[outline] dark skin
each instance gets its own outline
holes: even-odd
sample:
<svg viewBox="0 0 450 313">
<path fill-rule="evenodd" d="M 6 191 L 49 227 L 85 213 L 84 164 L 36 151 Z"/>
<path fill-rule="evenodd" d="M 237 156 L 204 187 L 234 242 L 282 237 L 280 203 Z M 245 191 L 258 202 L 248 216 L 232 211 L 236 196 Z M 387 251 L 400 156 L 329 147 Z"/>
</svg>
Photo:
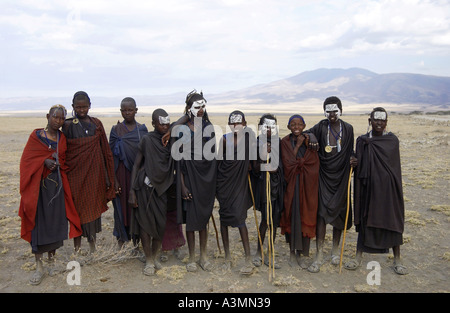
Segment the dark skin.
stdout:
<svg viewBox="0 0 450 313">
<path fill-rule="evenodd" d="M 239 227 L 239 231 L 240 235 L 243 245 L 245 256 L 245 262 L 246 264 L 241 270 L 242 273 L 247 273 L 249 270 L 249 265 L 251 269 L 251 262 L 250 247 L 247 227 L 245 226 Z M 229 240 L 228 227 L 221 224 L 220 229 L 221 227 L 221 234 L 225 252 L 225 259 L 228 263 L 231 262 L 231 258 L 229 246 Z M 233 136 L 235 147 L 236 149 L 238 138 L 238 133 L 247 126 L 247 122 L 245 120 L 241 123 L 229 123 L 230 128 L 235 130 Z M 225 150 L 226 144 L 226 140 L 224 136 L 223 141 L 223 146 Z"/>
<path fill-rule="evenodd" d="M 144 268 L 144 275 L 154 275 L 155 271 L 155 265 L 156 257 L 161 249 L 162 241 L 152 237 L 148 234 L 143 231 L 141 231 L 139 235 L 141 240 L 144 252 L 146 259 L 146 264 Z M 131 175 L 131 181 L 135 180 L 137 173 L 139 169 L 143 163 L 144 159 L 142 152 L 138 151 Z M 158 120 L 153 120 L 152 124 L 155 130 L 161 134 L 166 134 L 169 128 L 169 124 L 160 124 Z M 138 206 L 136 195 L 134 189 L 131 188 L 129 194 L 129 198 L 128 202 L 133 205 L 136 209 Z"/>
<path fill-rule="evenodd" d="M 316 259 L 309 269 L 312 272 L 317 272 L 323 263 L 323 248 L 325 239 L 326 231 L 326 223 L 324 219 L 320 216 L 318 216 L 316 228 L 316 238 L 317 254 Z M 332 264 L 339 264 L 339 245 L 342 232 L 340 229 L 333 227 L 333 232 L 332 253 Z M 328 119 L 330 127 L 335 134 L 339 134 L 340 130 L 340 122 L 338 114 L 338 111 L 328 111 L 329 114 Z M 336 138 L 332 134 L 329 137 L 329 142 L 331 146 L 336 146 L 337 142 Z M 356 166 L 357 162 L 356 158 L 351 155 L 349 162 L 352 167 Z M 333 153 L 337 153 L 335 148 L 333 148 Z M 342 108 L 340 108 L 340 109 L 342 113 Z"/>
<path fill-rule="evenodd" d="M 85 123 L 91 122 L 89 115 L 88 115 L 91 103 L 86 99 L 82 99 L 84 100 L 76 100 L 72 105 L 73 108 L 76 115 L 76 118 L 80 121 L 87 122 Z M 74 248 L 76 252 L 80 251 L 81 245 L 81 241 L 82 237 L 80 236 L 75 238 L 74 239 Z M 94 237 L 93 240 L 89 242 L 90 249 L 90 253 L 96 252 L 95 251 L 95 243 L 96 239 Z M 108 177 L 106 177 L 106 181 L 107 189 L 109 189 L 111 185 L 110 181 Z"/>
<path fill-rule="evenodd" d="M 305 130 L 306 124 L 299 118 L 293 118 L 287 127 L 291 132 L 294 139 L 295 144 L 293 152 L 297 156 L 298 151 L 303 144 L 310 149 L 316 150 L 316 147 L 309 144 L 309 134 L 303 133 L 304 128 Z M 297 260 L 297 256 L 295 250 L 290 246 L 290 259 L 289 264 L 293 265 L 295 261 L 300 262 Z M 305 247 L 309 247 L 310 238 L 306 237 L 302 237 L 303 245 Z"/>
<path fill-rule="evenodd" d="M 46 137 L 50 140 L 57 142 L 59 129 L 63 126 L 65 119 L 65 112 L 60 109 L 53 109 L 46 115 L 48 123 L 46 129 L 42 129 L 40 132 L 40 135 L 45 138 Z M 40 253 L 35 254 L 36 266 L 36 270 L 30 279 L 30 283 L 35 284 L 39 283 L 41 279 L 44 272 L 43 259 L 43 255 L 44 254 Z M 43 164 L 51 171 L 56 170 L 59 165 L 57 163 L 54 159 L 46 159 Z M 48 252 L 48 259 L 49 263 L 54 261 L 55 250 L 53 250 Z"/>
<path fill-rule="evenodd" d="M 253 264 L 256 266 L 260 266 L 261 264 L 261 258 L 260 260 L 261 253 L 261 243 L 263 244 L 264 244 L 265 238 L 266 233 L 269 226 L 268 222 L 266 220 L 262 220 L 260 223 L 259 228 L 259 233 L 261 237 L 261 242 L 260 244 L 259 239 L 258 241 L 257 250 L 254 256 L 253 260 Z M 263 146 L 263 151 L 267 150 L 267 154 L 271 153 L 271 142 L 264 143 L 266 150 Z M 253 166 L 256 172 L 259 173 L 260 169 L 260 162 L 254 161 Z M 266 133 L 268 138 L 270 138 L 272 134 L 271 129 L 267 127 Z M 274 242 L 276 238 L 276 231 L 274 231 L 272 236 L 273 240 Z M 261 155 L 262 160 L 267 158 L 267 156 L 263 154 L 261 154 Z M 270 173 L 274 173 L 278 170 L 274 170 L 269 172 Z M 279 265 L 275 264 L 275 268 L 279 268 Z"/>
<path fill-rule="evenodd" d="M 368 120 L 372 128 L 372 136 L 376 137 L 378 136 L 382 136 L 386 128 L 388 120 L 374 119 L 373 112 Z M 403 275 L 408 273 L 407 269 L 401 264 L 400 249 L 400 245 L 393 247 L 394 262 L 393 262 L 396 267 L 395 272 L 398 274 Z M 346 263 L 345 267 L 348 269 L 353 269 L 361 265 L 362 260 L 363 252 L 357 249 L 355 261 Z M 355 158 L 356 166 L 357 165 L 357 161 Z"/>
<path fill-rule="evenodd" d="M 134 102 L 125 100 L 121 102 L 121 109 L 120 109 L 124 124 L 127 128 L 130 131 L 134 130 L 140 124 L 135 121 L 135 116 L 138 110 Z M 120 196 L 122 190 L 120 185 L 119 182 L 115 176 L 115 184 L 116 194 Z"/>
<path fill-rule="evenodd" d="M 199 262 L 204 269 L 209 270 L 206 251 L 207 245 L 207 228 L 199 231 L 200 253 L 200 258 Z M 195 263 L 195 231 L 186 231 L 186 237 L 188 245 L 189 255 L 189 264 L 193 264 L 190 266 L 193 267 Z M 186 187 L 183 174 L 181 172 L 181 194 L 183 199 L 190 201 L 193 197 L 189 189 Z M 189 128 L 193 131 L 197 131 L 195 128 L 194 121 L 190 118 L 187 122 Z M 204 105 L 197 113 L 196 117 L 201 118 L 204 116 Z M 185 120 L 186 114 L 175 123 L 179 123 Z M 191 106 L 187 106 L 185 110 L 189 110 Z M 168 131 L 169 136 L 170 139 L 170 131 Z M 164 141 L 164 135 L 163 137 L 163 143 Z"/>
</svg>

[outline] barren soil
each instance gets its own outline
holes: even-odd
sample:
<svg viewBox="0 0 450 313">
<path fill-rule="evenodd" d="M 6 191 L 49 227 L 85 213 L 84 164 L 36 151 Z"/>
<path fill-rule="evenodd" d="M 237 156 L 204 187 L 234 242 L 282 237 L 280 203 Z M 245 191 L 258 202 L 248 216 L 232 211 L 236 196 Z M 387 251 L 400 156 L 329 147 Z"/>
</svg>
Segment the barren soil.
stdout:
<svg viewBox="0 0 450 313">
<path fill-rule="evenodd" d="M 230 236 L 233 266 L 229 271 L 222 267 L 224 259 L 222 242 L 219 234 L 221 254 L 218 249 L 214 227 L 210 222 L 208 242 L 208 255 L 215 268 L 209 273 L 200 269 L 197 273 L 186 272 L 186 258 L 180 260 L 171 255 L 154 277 L 142 275 L 143 264 L 132 252 L 131 246 L 120 252 L 112 234 L 113 224 L 112 203 L 102 218 L 103 231 L 98 235 L 98 251 L 93 255 L 76 258 L 82 263 L 80 285 L 69 285 L 66 280 L 69 273 L 66 269 L 67 263 L 74 258 L 72 240 L 65 241 L 64 246 L 57 251 L 57 265 L 62 271 L 53 277 L 46 276 L 40 285 L 32 286 L 28 282 L 34 270 L 34 257 L 28 243 L 20 238 L 20 220 L 18 210 L 20 200 L 19 189 L 19 162 L 25 144 L 32 129 L 46 126 L 46 117 L 0 117 L 0 292 L 7 293 L 25 292 L 30 293 L 113 293 L 117 292 L 132 293 L 309 293 L 450 293 L 449 275 L 450 271 L 449 227 L 450 219 L 449 184 L 449 120 L 442 118 L 391 115 L 387 127 L 400 138 L 404 194 L 406 213 L 404 241 L 401 251 L 404 264 L 409 268 L 409 275 L 399 276 L 392 269 L 392 253 L 376 255 L 365 254 L 362 266 L 355 271 L 342 270 L 330 264 L 331 240 L 331 227 L 327 228 L 325 250 L 327 258 L 319 273 L 313 274 L 297 266 L 292 267 L 288 264 L 289 248 L 279 230 L 275 243 L 277 260 L 282 267 L 271 277 L 267 266 L 256 268 L 253 274 L 247 277 L 240 276 L 239 269 L 243 262 L 243 249 L 237 229 L 230 229 Z M 341 118 L 354 126 L 355 138 L 367 131 L 367 115 L 345 115 Z M 377 261 L 381 266 L 381 285 L 369 285 L 365 279 L 373 269 L 366 266 L 369 261 Z M 344 262 L 355 255 L 356 239 L 357 235 L 353 226 L 346 236 Z M 247 223 L 253 254 L 258 240 L 253 209 L 249 209 Z M 108 132 L 121 116 L 111 117 L 99 116 Z M 282 136 L 288 133 L 286 127 L 288 116 L 278 116 Z M 151 116 L 138 114 L 137 120 L 151 128 Z M 304 116 L 309 128 L 323 117 L 320 116 Z M 226 116 L 212 117 L 213 123 L 224 127 Z M 316 252 L 314 239 L 312 241 L 309 261 L 312 262 Z M 248 116 L 249 124 L 257 125 L 258 116 Z M 219 220 L 216 206 L 214 213 L 217 226 Z M 87 242 L 83 238 L 82 248 L 88 250 Z M 187 244 L 180 251 L 187 256 Z M 90 115 L 97 116 L 93 109 Z M 261 216 L 257 213 L 258 222 Z"/>
</svg>

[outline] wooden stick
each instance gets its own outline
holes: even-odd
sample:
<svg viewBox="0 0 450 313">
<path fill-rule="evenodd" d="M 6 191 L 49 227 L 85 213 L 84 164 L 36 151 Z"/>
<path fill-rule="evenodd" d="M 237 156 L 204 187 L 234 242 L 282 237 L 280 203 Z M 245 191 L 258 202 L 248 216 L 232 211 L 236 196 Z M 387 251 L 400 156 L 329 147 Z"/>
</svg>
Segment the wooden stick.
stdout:
<svg viewBox="0 0 450 313">
<path fill-rule="evenodd" d="M 339 269 L 339 273 L 341 274 L 342 266 L 343 250 L 344 251 L 345 240 L 347 227 L 349 213 L 350 199 L 350 186 L 353 169 L 351 166 L 349 176 L 347 192 L 347 207 L 345 223 L 344 229 L 343 240 L 341 248 L 340 259 Z"/>
<path fill-rule="evenodd" d="M 256 227 L 258 235 L 261 251 L 262 262 L 264 262 L 264 257 L 263 246 L 259 228 L 259 226 L 256 211 L 254 196 L 253 194 L 251 181 L 250 174 L 249 172 L 248 174 L 248 178 L 249 186 L 251 194 L 253 205 L 253 209 Z"/>
</svg>

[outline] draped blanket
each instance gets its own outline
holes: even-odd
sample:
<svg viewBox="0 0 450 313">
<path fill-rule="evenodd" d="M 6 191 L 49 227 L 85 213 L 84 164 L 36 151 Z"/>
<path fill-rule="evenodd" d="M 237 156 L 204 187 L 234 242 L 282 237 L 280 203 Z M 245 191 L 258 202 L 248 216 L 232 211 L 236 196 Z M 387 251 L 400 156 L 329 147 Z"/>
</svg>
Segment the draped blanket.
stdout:
<svg viewBox="0 0 450 313">
<path fill-rule="evenodd" d="M 161 142 L 162 135 L 156 131 L 152 131 L 143 137 L 139 145 L 139 149 L 144 157 L 144 165 L 139 171 L 134 182 L 132 182 L 133 189 L 136 190 L 136 194 L 138 203 L 138 207 L 133 209 L 131 228 L 132 233 L 138 235 L 143 231 L 152 237 L 162 241 L 165 230 L 168 201 L 168 197 L 167 193 L 174 181 L 174 162 L 170 154 L 171 149 L 170 145 L 164 147 Z M 145 182 L 146 176 L 149 180 L 148 186 Z"/>
<path fill-rule="evenodd" d="M 108 209 L 107 203 L 115 197 L 114 178 L 114 162 L 113 157 L 102 123 L 97 118 L 90 117 L 96 126 L 95 135 L 87 137 L 68 139 L 67 162 L 69 169 L 67 173 L 75 205 L 82 224 L 86 224 L 97 219 Z M 107 188 L 107 178 L 111 185 Z"/>
<path fill-rule="evenodd" d="M 21 237 L 26 241 L 31 242 L 31 233 L 35 226 L 35 220 L 41 180 L 49 175 L 50 171 L 45 167 L 44 162 L 47 159 L 55 159 L 53 156 L 56 150 L 50 150 L 37 136 L 35 132 L 39 130 L 34 130 L 31 134 L 25 147 L 20 162 L 20 190 L 21 198 L 19 210 L 19 215 L 21 218 Z M 80 220 L 73 201 L 68 179 L 66 173 L 68 168 L 66 162 L 66 155 L 67 145 L 66 138 L 61 132 L 58 147 L 58 159 L 60 166 L 60 172 L 64 193 L 64 199 L 66 214 L 70 226 L 69 233 L 70 238 L 81 236 L 81 229 Z"/>
<path fill-rule="evenodd" d="M 384 136 L 375 136 L 371 138 L 366 135 L 358 137 L 356 145 L 356 150 L 358 161 L 358 166 L 355 175 L 355 187 L 354 191 L 355 205 L 355 225 L 359 225 L 364 217 L 367 227 L 377 228 L 403 233 L 404 225 L 404 206 L 401 171 L 399 147 L 399 140 L 394 134 L 390 133 Z"/>
<path fill-rule="evenodd" d="M 316 136 L 320 146 L 319 154 L 320 160 L 319 206 L 318 213 L 324 219 L 327 224 L 331 224 L 338 229 L 344 229 L 347 206 L 347 191 L 350 169 L 350 158 L 353 152 L 354 142 L 354 138 L 353 127 L 349 124 L 341 120 L 342 130 L 341 152 L 334 154 L 327 153 L 323 150 L 327 144 L 328 129 L 329 121 L 325 118 L 309 130 Z M 348 230 L 352 225 L 351 202 L 349 205 L 349 217 L 347 226 Z"/>
<path fill-rule="evenodd" d="M 281 219 L 281 225 L 282 234 L 291 233 L 291 227 L 292 205 L 294 196 L 296 196 L 295 189 L 297 175 L 299 180 L 299 195 L 298 193 L 300 207 L 295 209 L 300 209 L 301 226 L 303 236 L 311 238 L 315 237 L 316 233 L 317 213 L 318 208 L 319 168 L 319 158 L 317 152 L 309 149 L 307 149 L 303 158 L 298 158 L 294 153 L 290 139 L 290 135 L 286 135 L 281 142 L 281 152 L 284 171 L 284 176 L 287 184 L 284 196 L 284 210 Z"/>
</svg>

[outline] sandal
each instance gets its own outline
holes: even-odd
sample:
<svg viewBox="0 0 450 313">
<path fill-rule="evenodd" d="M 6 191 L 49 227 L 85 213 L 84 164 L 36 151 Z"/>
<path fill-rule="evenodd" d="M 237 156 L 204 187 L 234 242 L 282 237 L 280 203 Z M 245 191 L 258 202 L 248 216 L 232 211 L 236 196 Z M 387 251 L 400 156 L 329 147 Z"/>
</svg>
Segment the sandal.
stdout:
<svg viewBox="0 0 450 313">
<path fill-rule="evenodd" d="M 320 266 L 321 268 L 322 263 L 318 261 L 314 261 L 307 269 L 309 272 L 314 273 L 318 273 L 320 270 Z"/>
<path fill-rule="evenodd" d="M 401 264 L 394 264 L 393 268 L 395 273 L 399 274 L 400 275 L 405 275 L 409 273 L 407 267 Z"/>
<path fill-rule="evenodd" d="M 331 258 L 331 264 L 334 265 L 339 265 L 340 261 L 340 256 L 336 255 L 332 255 Z"/>
<path fill-rule="evenodd" d="M 29 281 L 30 284 L 33 285 L 39 285 L 42 281 L 44 276 L 44 272 L 43 272 L 36 270 L 33 274 Z"/>
<path fill-rule="evenodd" d="M 212 262 L 211 264 L 208 260 L 203 261 L 205 262 L 200 261 L 199 264 L 202 269 L 207 272 L 210 272 L 213 268 Z"/>
<path fill-rule="evenodd" d="M 257 267 L 260 267 L 262 264 L 262 259 L 260 255 L 255 255 L 252 260 L 252 264 Z"/>
<path fill-rule="evenodd" d="M 272 264 L 272 261 L 270 265 L 274 267 L 276 269 L 280 269 L 281 267 L 277 261 L 274 261 Z M 265 259 L 264 264 L 267 266 L 269 266 L 269 260 L 266 256 Z"/>
<path fill-rule="evenodd" d="M 187 271 L 190 272 L 197 272 L 198 269 L 196 263 L 194 262 L 190 262 L 192 263 L 188 263 L 186 266 Z"/>
<path fill-rule="evenodd" d="M 146 264 L 143 270 L 144 275 L 148 276 L 152 276 L 155 275 L 156 272 L 155 265 L 151 264 Z"/>
<path fill-rule="evenodd" d="M 243 275 L 248 276 L 252 274 L 253 272 L 254 266 L 250 263 L 246 263 L 240 270 L 240 274 Z"/>
<path fill-rule="evenodd" d="M 354 259 L 349 261 L 344 264 L 344 268 L 348 270 L 355 270 L 359 267 L 361 266 L 362 261 L 358 262 Z"/>
</svg>

